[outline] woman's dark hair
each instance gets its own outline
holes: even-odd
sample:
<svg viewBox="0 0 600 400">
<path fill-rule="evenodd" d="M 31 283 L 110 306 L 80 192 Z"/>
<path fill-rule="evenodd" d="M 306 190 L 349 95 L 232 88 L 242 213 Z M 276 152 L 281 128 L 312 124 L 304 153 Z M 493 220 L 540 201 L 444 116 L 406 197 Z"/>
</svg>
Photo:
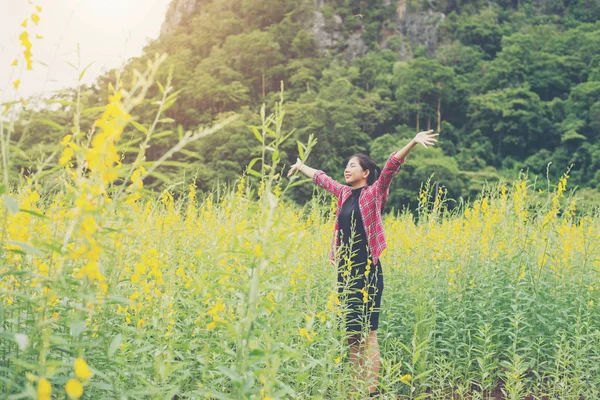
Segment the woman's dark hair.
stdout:
<svg viewBox="0 0 600 400">
<path fill-rule="evenodd" d="M 375 162 L 370 157 L 362 153 L 358 153 L 349 158 L 357 158 L 362 169 L 365 170 L 370 170 L 369 174 L 367 178 L 367 184 L 372 185 L 378 178 L 381 172 L 381 168 L 378 167 Z"/>
</svg>

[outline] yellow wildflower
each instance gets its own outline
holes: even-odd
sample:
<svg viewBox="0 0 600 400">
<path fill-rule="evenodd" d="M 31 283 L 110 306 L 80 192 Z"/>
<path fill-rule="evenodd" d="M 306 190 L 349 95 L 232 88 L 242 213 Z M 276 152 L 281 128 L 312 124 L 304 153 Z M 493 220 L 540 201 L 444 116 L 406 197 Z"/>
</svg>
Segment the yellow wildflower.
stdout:
<svg viewBox="0 0 600 400">
<path fill-rule="evenodd" d="M 260 258 L 263 256 L 262 248 L 261 248 L 260 244 L 257 244 L 254 248 L 254 253 L 255 257 Z"/>
<path fill-rule="evenodd" d="M 82 380 L 86 380 L 90 378 L 92 376 L 92 372 L 89 367 L 85 360 L 81 358 L 77 358 L 76 360 L 75 358 L 74 366 L 75 374 L 78 378 Z"/>
<path fill-rule="evenodd" d="M 301 337 L 305 337 L 306 339 L 309 343 L 313 341 L 313 340 L 310 336 L 308 332 L 305 328 L 301 328 L 299 331 L 300 338 Z"/>
<path fill-rule="evenodd" d="M 72 158 L 74 154 L 74 152 L 72 148 L 67 147 L 67 148 L 64 149 L 61 157 L 59 160 L 59 164 L 62 165 L 63 165 L 69 162 Z"/>
<path fill-rule="evenodd" d="M 82 396 L 83 392 L 83 386 L 79 380 L 75 379 L 69 379 L 66 384 L 65 386 L 65 390 L 70 399 L 78 399 Z"/>
<path fill-rule="evenodd" d="M 91 234 L 95 233 L 97 230 L 96 221 L 94 217 L 87 215 L 84 219 L 84 220 L 81 225 L 82 230 L 84 233 Z"/>
<path fill-rule="evenodd" d="M 37 394 L 37 399 L 40 400 L 49 400 L 51 399 L 52 389 L 51 385 L 47 379 L 45 378 L 41 378 L 38 383 Z"/>
</svg>

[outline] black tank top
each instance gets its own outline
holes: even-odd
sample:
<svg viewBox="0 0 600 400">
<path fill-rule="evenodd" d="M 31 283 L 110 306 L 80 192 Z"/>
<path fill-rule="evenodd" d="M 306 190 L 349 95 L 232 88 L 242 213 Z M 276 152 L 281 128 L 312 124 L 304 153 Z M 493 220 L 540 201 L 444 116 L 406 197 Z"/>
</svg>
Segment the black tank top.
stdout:
<svg viewBox="0 0 600 400">
<path fill-rule="evenodd" d="M 340 243 L 342 247 L 340 262 L 344 264 L 345 256 L 349 256 L 354 266 L 360 266 L 366 264 L 369 255 L 368 246 L 366 235 L 359 206 L 359 200 L 361 192 L 365 187 L 353 189 L 350 197 L 343 204 L 338 217 Z"/>
</svg>

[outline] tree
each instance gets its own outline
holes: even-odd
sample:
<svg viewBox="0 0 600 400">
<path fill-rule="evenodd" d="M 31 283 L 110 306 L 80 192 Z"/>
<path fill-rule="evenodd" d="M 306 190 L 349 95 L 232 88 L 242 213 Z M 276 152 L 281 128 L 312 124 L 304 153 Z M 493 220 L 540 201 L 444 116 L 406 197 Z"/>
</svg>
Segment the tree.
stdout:
<svg viewBox="0 0 600 400">
<path fill-rule="evenodd" d="M 279 51 L 279 45 L 268 32 L 258 31 L 253 31 L 249 33 L 231 36 L 227 38 L 223 45 L 223 50 L 228 59 L 227 64 L 233 69 L 241 73 L 247 82 L 249 87 L 255 90 L 255 94 L 259 90 L 261 97 L 265 97 L 267 86 L 266 77 L 269 72 L 272 76 L 276 76 L 284 56 Z"/>
<path fill-rule="evenodd" d="M 440 130 L 442 121 L 441 116 L 441 110 L 442 100 L 450 95 L 452 91 L 454 83 L 454 74 L 453 69 L 442 65 L 436 60 L 425 58 L 418 58 L 412 60 L 405 64 L 401 63 L 398 64 L 395 72 L 399 82 L 396 96 L 401 106 L 407 102 L 414 102 L 416 113 L 416 131 L 420 131 L 420 121 L 422 108 L 425 104 L 425 108 L 427 120 L 427 129 L 430 129 L 433 110 L 437 110 L 437 129 Z"/>
<path fill-rule="evenodd" d="M 538 95 L 525 88 L 521 87 L 502 90 L 495 90 L 470 98 L 469 117 L 471 121 L 469 127 L 473 130 L 478 130 L 491 140 L 493 147 L 493 154 L 488 155 L 488 160 L 498 165 L 501 159 L 508 155 L 524 158 L 532 154 L 540 148 L 549 147 L 558 143 L 558 139 L 555 132 L 550 129 L 551 125 L 544 115 L 543 109 Z"/>
</svg>

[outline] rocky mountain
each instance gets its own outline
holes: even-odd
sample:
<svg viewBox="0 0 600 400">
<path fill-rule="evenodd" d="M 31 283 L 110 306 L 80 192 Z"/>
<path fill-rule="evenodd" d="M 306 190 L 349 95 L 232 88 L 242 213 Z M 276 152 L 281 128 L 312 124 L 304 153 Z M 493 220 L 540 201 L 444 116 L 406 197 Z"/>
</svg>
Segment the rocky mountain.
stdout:
<svg viewBox="0 0 600 400">
<path fill-rule="evenodd" d="M 409 7 L 407 0 L 385 0 L 384 5 L 396 8 L 396 16 L 392 26 L 388 26 L 381 34 L 382 38 L 379 43 L 380 48 L 391 48 L 399 54 L 400 58 L 405 60 L 412 57 L 414 48 L 418 46 L 426 48 L 428 55 L 434 55 L 438 41 L 438 29 L 441 23 L 445 18 L 445 14 L 425 7 Z M 312 34 L 319 49 L 323 52 L 339 51 L 343 52 L 349 61 L 367 54 L 368 48 L 364 38 L 365 26 L 360 23 L 350 32 L 345 32 L 343 28 L 344 20 L 339 14 L 325 15 L 324 10 L 328 4 L 323 0 L 314 0 L 313 9 L 305 23 L 305 30 Z M 201 12 L 202 5 L 210 0 L 173 0 L 168 9 L 165 20 L 161 28 L 161 35 L 168 35 L 175 32 L 185 16 Z M 359 14 L 346 17 L 360 20 L 364 17 Z"/>
</svg>

